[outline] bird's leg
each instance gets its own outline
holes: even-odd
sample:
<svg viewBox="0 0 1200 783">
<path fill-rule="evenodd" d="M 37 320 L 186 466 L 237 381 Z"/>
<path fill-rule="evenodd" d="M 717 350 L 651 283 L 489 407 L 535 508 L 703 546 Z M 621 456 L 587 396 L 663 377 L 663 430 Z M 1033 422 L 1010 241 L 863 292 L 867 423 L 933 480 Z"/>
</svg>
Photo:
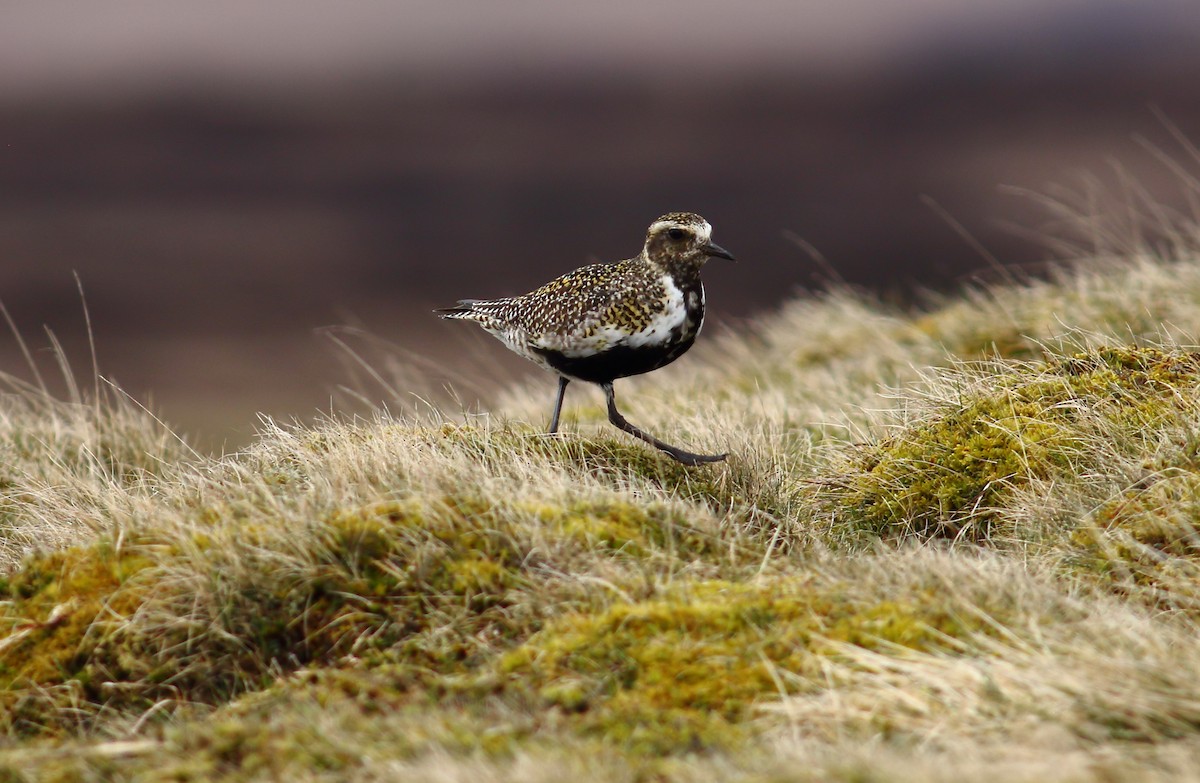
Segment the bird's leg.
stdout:
<svg viewBox="0 0 1200 783">
<path fill-rule="evenodd" d="M 559 376 L 559 383 L 556 402 L 551 422 L 549 427 L 548 434 L 555 434 L 558 428 L 561 410 L 563 403 L 566 389 L 570 381 L 566 376 Z"/>
<path fill-rule="evenodd" d="M 652 445 L 670 456 L 677 461 L 685 465 L 692 466 L 724 460 L 728 454 L 712 455 L 704 455 L 691 453 L 665 443 L 639 429 L 626 420 L 617 409 L 612 382 L 601 384 L 606 397 L 609 421 L 622 430 Z"/>
</svg>

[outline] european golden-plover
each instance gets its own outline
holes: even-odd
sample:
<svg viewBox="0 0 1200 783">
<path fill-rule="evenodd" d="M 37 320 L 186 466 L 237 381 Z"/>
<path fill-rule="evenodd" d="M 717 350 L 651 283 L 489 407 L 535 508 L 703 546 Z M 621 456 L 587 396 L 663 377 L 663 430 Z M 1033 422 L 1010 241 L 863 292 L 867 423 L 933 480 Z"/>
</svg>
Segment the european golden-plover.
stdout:
<svg viewBox="0 0 1200 783">
<path fill-rule="evenodd" d="M 660 441 L 629 423 L 616 408 L 613 380 L 655 370 L 676 360 L 692 346 L 702 326 L 706 303 L 699 273 L 710 256 L 734 260 L 731 254 L 711 241 L 711 225 L 695 213 L 677 212 L 662 216 L 650 225 L 641 254 L 620 262 L 584 266 L 523 295 L 495 300 L 461 300 L 457 306 L 434 311 L 443 318 L 474 321 L 516 353 L 559 375 L 559 385 L 549 433 L 557 432 L 565 391 L 571 379 L 595 383 L 604 391 L 610 423 L 659 449 L 685 465 L 696 465 L 723 460 L 727 455 L 698 455 Z"/>
</svg>

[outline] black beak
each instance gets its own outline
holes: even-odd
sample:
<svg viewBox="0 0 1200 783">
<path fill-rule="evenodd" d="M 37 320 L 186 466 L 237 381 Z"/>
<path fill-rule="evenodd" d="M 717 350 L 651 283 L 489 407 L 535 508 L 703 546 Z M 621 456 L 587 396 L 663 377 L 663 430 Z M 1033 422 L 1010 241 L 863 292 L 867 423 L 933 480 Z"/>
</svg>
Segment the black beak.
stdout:
<svg viewBox="0 0 1200 783">
<path fill-rule="evenodd" d="M 728 251 L 716 244 L 709 242 L 701 248 L 709 257 L 719 257 L 732 261 L 736 261 L 735 257 Z"/>
</svg>

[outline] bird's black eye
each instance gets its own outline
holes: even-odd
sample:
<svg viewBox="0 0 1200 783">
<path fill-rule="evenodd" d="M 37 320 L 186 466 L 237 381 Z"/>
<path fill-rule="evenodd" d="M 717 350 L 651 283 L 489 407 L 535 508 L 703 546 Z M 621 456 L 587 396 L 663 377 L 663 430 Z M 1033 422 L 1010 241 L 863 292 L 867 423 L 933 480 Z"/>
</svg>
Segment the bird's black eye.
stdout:
<svg viewBox="0 0 1200 783">
<path fill-rule="evenodd" d="M 670 228 L 667 233 L 670 239 L 677 241 L 683 240 L 688 236 L 688 232 L 680 228 Z"/>
</svg>

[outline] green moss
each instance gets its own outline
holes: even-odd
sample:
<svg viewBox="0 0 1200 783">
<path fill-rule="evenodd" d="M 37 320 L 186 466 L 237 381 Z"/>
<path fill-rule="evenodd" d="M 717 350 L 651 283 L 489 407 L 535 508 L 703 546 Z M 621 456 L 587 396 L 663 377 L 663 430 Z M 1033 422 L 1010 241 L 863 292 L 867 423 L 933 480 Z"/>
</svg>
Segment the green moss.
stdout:
<svg viewBox="0 0 1200 783">
<path fill-rule="evenodd" d="M 58 703 L 75 701 L 103 703 L 121 702 L 123 694 L 104 687 L 111 681 L 163 673 L 141 665 L 123 632 L 123 622 L 142 603 L 147 587 L 134 577 L 151 563 L 131 547 L 117 548 L 107 541 L 29 558 L 20 571 L 0 581 L 0 684 L 0 728 L 32 728 L 49 721 Z"/>
<path fill-rule="evenodd" d="M 870 449 L 859 464 L 859 471 L 841 501 L 856 525 L 879 535 L 895 529 L 920 535 L 940 534 L 954 535 L 971 522 L 983 523 L 978 532 L 984 532 L 992 510 L 1008 487 L 1035 477 L 1045 477 L 1053 467 L 1063 465 L 1062 449 L 1069 443 L 1069 433 L 1046 415 L 1048 404 L 999 395 L 967 400 L 960 408 L 908 429 Z"/>
<path fill-rule="evenodd" d="M 1200 381 L 1200 355 L 1135 348 L 1107 348 L 1037 366 L 1019 366 L 998 379 L 992 390 L 971 392 L 955 403 L 946 403 L 895 435 L 867 447 L 854 467 L 832 484 L 837 508 L 854 527 L 877 535 L 903 534 L 981 537 L 988 535 L 996 511 L 1013 487 L 1075 469 L 1089 457 L 1080 449 L 1085 437 L 1080 422 L 1097 416 L 1134 434 L 1159 426 L 1180 415 L 1179 389 Z"/>
<path fill-rule="evenodd" d="M 528 548 L 519 540 L 511 520 L 501 519 L 493 505 L 462 498 L 445 498 L 439 509 L 415 503 L 391 502 L 372 505 L 355 511 L 336 514 L 327 521 L 323 537 L 328 542 L 327 557 L 354 577 L 356 592 L 381 593 L 407 592 L 415 587 L 426 594 L 450 593 L 467 596 L 478 592 L 492 593 L 514 586 Z"/>
<path fill-rule="evenodd" d="M 432 750 L 443 753 L 480 754 L 494 757 L 510 755 L 534 734 L 536 718 L 499 709 L 483 689 L 475 687 L 461 693 L 445 686 L 452 679 L 402 665 L 309 669 L 280 680 L 270 688 L 219 708 L 204 720 L 164 728 L 163 735 L 173 757 L 161 763 L 165 778 L 207 780 L 220 775 L 240 779 L 283 779 L 319 771 L 342 780 L 371 756 L 410 760 Z M 333 728 L 333 735 L 320 728 Z"/>
<path fill-rule="evenodd" d="M 280 529 L 261 524 L 215 524 L 188 540 L 141 550 L 143 557 L 101 546 L 36 558 L 0 586 L 14 601 L 3 609 L 10 624 L 0 642 L 0 687 L 11 705 L 61 685 L 64 690 L 22 719 L 18 729 L 62 729 L 102 708 L 145 709 L 163 697 L 218 704 L 271 683 L 281 672 L 353 659 L 369 665 L 400 665 L 445 676 L 469 672 L 538 631 L 546 618 L 574 605 L 555 591 L 579 592 L 541 566 L 550 551 L 567 561 L 602 554 L 617 559 L 689 562 L 719 551 L 717 541 L 660 508 L 643 509 L 628 503 L 495 504 L 467 496 L 448 496 L 437 502 L 410 500 L 375 503 L 335 512 L 293 538 L 305 547 L 282 557 Z M 149 552 L 171 563 L 184 558 L 188 571 L 209 583 L 199 596 L 185 579 L 160 583 L 152 593 L 131 584 L 129 576 L 150 565 Z M 147 608 L 150 616 L 188 616 L 189 622 L 144 625 L 126 620 Z M 204 506 L 194 512 L 210 522 L 219 509 Z"/>
<path fill-rule="evenodd" d="M 1186 471 L 1158 474 L 1147 484 L 1129 489 L 1099 507 L 1088 522 L 1074 531 L 1070 539 L 1072 550 L 1067 562 L 1074 572 L 1093 577 L 1121 592 L 1132 592 L 1163 608 L 1180 608 L 1200 614 L 1200 473 Z"/>
<path fill-rule="evenodd" d="M 697 528 L 678 515 L 659 505 L 636 506 L 630 503 L 611 501 L 607 502 L 578 502 L 565 506 L 549 504 L 520 504 L 520 508 L 534 514 L 554 538 L 560 537 L 583 546 L 586 550 L 605 549 L 626 554 L 636 559 L 656 553 L 666 553 L 683 562 L 715 555 L 723 547 L 714 534 Z"/>
<path fill-rule="evenodd" d="M 237 779 L 279 779 L 298 774 L 336 774 L 361 765 L 361 760 L 354 752 L 326 739 L 317 725 L 289 724 L 282 727 L 264 714 L 253 720 L 221 718 L 213 720 L 188 736 L 183 744 L 187 754 L 175 762 L 179 765 L 170 770 L 174 779 L 203 780 L 232 775 Z"/>
<path fill-rule="evenodd" d="M 531 633 L 540 618 L 507 611 L 513 602 L 512 591 L 525 585 L 530 548 L 488 506 L 451 498 L 434 507 L 404 502 L 379 503 L 335 513 L 318 525 L 309 568 L 251 585 L 232 598 L 239 603 L 230 609 L 230 629 L 237 637 L 251 640 L 246 669 L 262 671 L 280 665 L 290 668 L 352 656 L 382 661 L 400 660 L 449 670 L 471 666 L 495 644 Z"/>
<path fill-rule="evenodd" d="M 660 599 L 617 605 L 597 614 L 575 614 L 559 619 L 525 645 L 506 655 L 499 664 L 511 690 L 536 689 L 545 703 L 559 709 L 578 731 L 641 753 L 675 753 L 736 746 L 747 739 L 755 705 L 780 698 L 784 691 L 814 687 L 822 680 L 821 658 L 840 655 L 840 643 L 880 650 L 900 646 L 916 650 L 945 649 L 947 638 L 960 638 L 980 628 L 948 611 L 931 594 L 918 591 L 883 602 L 855 598 L 839 584 L 815 586 L 810 580 L 791 578 L 755 585 L 709 582 L 680 587 Z"/>
</svg>

